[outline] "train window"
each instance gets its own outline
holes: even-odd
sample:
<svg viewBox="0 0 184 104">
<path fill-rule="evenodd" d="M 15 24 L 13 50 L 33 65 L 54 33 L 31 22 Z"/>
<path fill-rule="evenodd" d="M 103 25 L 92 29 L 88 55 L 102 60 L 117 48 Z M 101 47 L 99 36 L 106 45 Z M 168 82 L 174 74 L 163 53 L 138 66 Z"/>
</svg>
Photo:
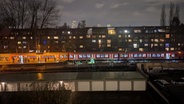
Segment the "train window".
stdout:
<svg viewBox="0 0 184 104">
<path fill-rule="evenodd" d="M 155 58 L 156 56 L 156 54 L 152 54 L 152 57 Z"/>
<path fill-rule="evenodd" d="M 144 53 L 142 57 L 146 57 L 146 53 L 145 55 Z"/>
<path fill-rule="evenodd" d="M 108 54 L 105 54 L 105 58 L 108 58 Z"/>
<path fill-rule="evenodd" d="M 73 55 L 70 55 L 69 58 L 73 58 Z"/>
<path fill-rule="evenodd" d="M 82 55 L 80 53 L 79 58 L 82 58 Z"/>
<path fill-rule="evenodd" d="M 118 54 L 114 54 L 114 58 L 117 58 L 118 56 Z"/>
<path fill-rule="evenodd" d="M 151 54 L 147 54 L 147 57 L 151 57 Z"/>
<path fill-rule="evenodd" d="M 87 58 L 91 58 L 91 55 L 89 54 L 87 54 Z"/>
<path fill-rule="evenodd" d="M 162 52 L 161 57 L 164 57 L 164 53 L 163 54 Z"/>
<path fill-rule="evenodd" d="M 101 58 L 104 58 L 106 56 L 103 54 L 101 54 Z"/>
<path fill-rule="evenodd" d="M 138 57 L 138 54 L 134 54 L 134 57 Z"/>
<path fill-rule="evenodd" d="M 87 57 L 86 54 L 83 54 L 83 58 L 86 58 Z"/>
<path fill-rule="evenodd" d="M 100 54 L 97 54 L 96 57 L 99 58 L 100 58 Z"/>
<path fill-rule="evenodd" d="M 162 55 L 158 54 L 157 53 L 157 57 L 160 57 Z"/>
<path fill-rule="evenodd" d="M 139 57 L 142 57 L 142 54 L 139 54 Z"/>
</svg>

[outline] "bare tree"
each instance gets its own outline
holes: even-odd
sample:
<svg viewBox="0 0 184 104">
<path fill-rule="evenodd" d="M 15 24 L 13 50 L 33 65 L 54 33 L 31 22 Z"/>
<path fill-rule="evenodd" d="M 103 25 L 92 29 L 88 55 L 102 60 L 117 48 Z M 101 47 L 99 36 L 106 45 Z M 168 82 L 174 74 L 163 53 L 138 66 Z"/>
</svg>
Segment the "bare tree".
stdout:
<svg viewBox="0 0 184 104">
<path fill-rule="evenodd" d="M 0 9 L 1 13 L 1 17 L 0 19 L 5 21 L 4 25 L 5 24 L 7 24 L 9 26 L 16 28 L 41 28 L 49 26 L 52 24 L 53 26 L 53 22 L 57 19 L 58 16 L 56 15 L 60 12 L 57 10 L 57 6 L 56 3 L 52 0 L 1 0 L 0 2 L 1 6 Z"/>
<path fill-rule="evenodd" d="M 165 5 L 162 5 L 161 17 L 160 24 L 161 26 L 165 26 L 165 20 L 166 16 L 165 11 Z"/>
</svg>

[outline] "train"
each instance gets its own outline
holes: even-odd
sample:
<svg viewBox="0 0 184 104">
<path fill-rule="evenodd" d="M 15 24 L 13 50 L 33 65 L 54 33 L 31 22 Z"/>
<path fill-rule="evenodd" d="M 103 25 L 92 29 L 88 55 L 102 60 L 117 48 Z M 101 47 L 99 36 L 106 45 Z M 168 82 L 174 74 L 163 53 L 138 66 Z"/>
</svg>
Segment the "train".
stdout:
<svg viewBox="0 0 184 104">
<path fill-rule="evenodd" d="M 184 59 L 184 52 L 180 51 L 173 51 L 171 52 L 56 52 L 38 53 L 14 53 L 4 54 L 0 54 L 0 63 L 34 63 L 55 62 L 60 62 L 68 60 L 89 60 L 92 58 L 96 60 L 114 60 L 118 61 L 129 60 L 173 60 Z"/>
</svg>

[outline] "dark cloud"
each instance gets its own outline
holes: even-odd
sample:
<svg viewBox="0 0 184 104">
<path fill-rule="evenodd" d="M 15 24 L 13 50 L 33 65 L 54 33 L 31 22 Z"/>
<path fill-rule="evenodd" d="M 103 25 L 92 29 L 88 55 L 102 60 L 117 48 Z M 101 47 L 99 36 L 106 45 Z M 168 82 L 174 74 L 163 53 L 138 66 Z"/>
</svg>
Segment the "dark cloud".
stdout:
<svg viewBox="0 0 184 104">
<path fill-rule="evenodd" d="M 137 25 L 141 26 L 142 25 L 159 25 L 161 9 L 162 4 L 165 4 L 167 8 L 166 13 L 167 11 L 167 20 L 168 18 L 169 0 L 58 0 L 57 2 L 61 10 L 61 22 L 58 24 L 61 25 L 65 22 L 66 22 L 70 25 L 73 20 L 77 21 L 86 20 L 87 24 L 87 26 L 97 26 L 97 24 L 101 24 L 103 26 L 107 26 L 105 25 L 110 24 L 114 26 L 122 26 Z M 180 5 L 180 18 L 181 22 L 184 22 L 184 15 L 182 10 L 184 10 L 184 1 L 182 0 L 172 0 L 176 3 Z"/>
</svg>

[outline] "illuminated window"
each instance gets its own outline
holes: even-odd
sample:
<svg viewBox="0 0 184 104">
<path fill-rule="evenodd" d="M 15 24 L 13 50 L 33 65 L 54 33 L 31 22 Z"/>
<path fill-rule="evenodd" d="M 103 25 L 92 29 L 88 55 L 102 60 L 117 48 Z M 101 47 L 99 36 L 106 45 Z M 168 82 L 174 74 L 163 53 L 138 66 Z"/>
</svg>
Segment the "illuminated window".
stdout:
<svg viewBox="0 0 184 104">
<path fill-rule="evenodd" d="M 169 43 L 166 43 L 165 46 L 167 49 L 169 47 Z"/>
<path fill-rule="evenodd" d="M 25 35 L 23 38 L 22 36 L 22 39 L 26 39 Z"/>
<path fill-rule="evenodd" d="M 34 37 L 30 37 L 31 41 L 33 38 Z"/>
<path fill-rule="evenodd" d="M 106 38 L 106 35 L 102 35 L 102 38 Z"/>
<path fill-rule="evenodd" d="M 66 33 L 71 34 L 71 32 L 69 31 Z"/>
<path fill-rule="evenodd" d="M 69 36 L 69 39 L 72 39 L 72 36 Z"/>
<path fill-rule="evenodd" d="M 124 30 L 124 33 L 131 33 L 127 30 Z"/>
<path fill-rule="evenodd" d="M 180 42 L 179 44 L 178 42 L 178 46 L 181 46 Z"/>
<path fill-rule="evenodd" d="M 154 44 L 154 46 L 158 46 L 158 44 Z"/>
<path fill-rule="evenodd" d="M 76 36 L 73 36 L 73 39 L 76 39 Z"/>
<path fill-rule="evenodd" d="M 54 39 L 59 39 L 59 37 L 58 36 L 54 36 Z"/>
<path fill-rule="evenodd" d="M 160 39 L 160 42 L 164 42 L 164 39 Z"/>
<path fill-rule="evenodd" d="M 46 37 L 49 39 L 50 39 L 50 36 Z"/>
<path fill-rule="evenodd" d="M 7 49 L 9 47 L 6 45 L 5 44 L 4 49 Z"/>
<path fill-rule="evenodd" d="M 92 40 L 93 43 L 96 43 L 96 40 Z"/>
<path fill-rule="evenodd" d="M 116 33 L 115 28 L 108 28 L 108 34 L 111 35 L 115 35 Z"/>
<path fill-rule="evenodd" d="M 78 46 L 81 48 L 84 48 L 84 46 L 82 45 Z"/>
<path fill-rule="evenodd" d="M 155 39 L 155 42 L 159 42 L 159 40 L 157 39 Z"/>
<path fill-rule="evenodd" d="M 169 48 L 165 48 L 166 51 L 169 51 Z"/>
<path fill-rule="evenodd" d="M 165 37 L 166 38 L 170 38 L 170 34 L 166 34 Z"/>
<path fill-rule="evenodd" d="M 108 38 L 107 43 L 110 44 L 111 42 L 110 38 L 109 40 Z"/>
<path fill-rule="evenodd" d="M 123 49 L 121 48 L 117 49 L 120 51 L 123 51 Z"/>
<path fill-rule="evenodd" d="M 134 45 L 133 43 L 133 47 L 136 48 L 139 46 L 135 43 Z"/>
<path fill-rule="evenodd" d="M 10 37 L 11 40 L 12 38 L 12 40 L 16 38 L 14 37 Z"/>
<path fill-rule="evenodd" d="M 137 30 L 139 29 L 135 30 L 134 29 L 134 33 L 141 33 L 141 30 Z"/>
<path fill-rule="evenodd" d="M 91 35 L 86 35 L 86 38 L 91 38 Z"/>
<path fill-rule="evenodd" d="M 128 39 L 128 42 L 132 42 L 132 39 Z"/>
<path fill-rule="evenodd" d="M 111 47 L 111 44 L 107 44 L 107 47 Z"/>
<path fill-rule="evenodd" d="M 102 44 L 102 41 L 100 40 L 97 41 L 99 42 L 97 43 Z"/>
<path fill-rule="evenodd" d="M 143 48 L 139 48 L 139 51 L 142 52 L 144 51 Z"/>
<path fill-rule="evenodd" d="M 142 43 L 143 41 L 143 39 L 139 39 L 139 42 Z"/>
<path fill-rule="evenodd" d="M 18 41 L 17 44 L 21 44 L 21 41 Z"/>
<path fill-rule="evenodd" d="M 171 51 L 175 51 L 174 50 L 173 46 L 172 48 L 170 48 Z"/>
<path fill-rule="evenodd" d="M 128 35 L 129 39 L 131 36 L 132 35 Z"/>
<path fill-rule="evenodd" d="M 149 44 L 145 44 L 143 45 L 147 47 L 148 45 Z"/>
<path fill-rule="evenodd" d="M 103 36 L 99 35 L 99 39 L 100 38 Z"/>
<path fill-rule="evenodd" d="M 83 36 L 79 36 L 79 39 L 83 39 Z"/>
<path fill-rule="evenodd" d="M 25 41 L 23 41 L 22 44 L 27 44 L 27 42 Z"/>
<path fill-rule="evenodd" d="M 27 48 L 27 46 L 23 46 L 23 48 Z"/>
<path fill-rule="evenodd" d="M 18 49 L 21 49 L 23 47 L 19 46 L 18 45 Z"/>
<path fill-rule="evenodd" d="M 123 35 L 118 35 L 119 38 L 123 37 L 121 36 Z"/>
</svg>

